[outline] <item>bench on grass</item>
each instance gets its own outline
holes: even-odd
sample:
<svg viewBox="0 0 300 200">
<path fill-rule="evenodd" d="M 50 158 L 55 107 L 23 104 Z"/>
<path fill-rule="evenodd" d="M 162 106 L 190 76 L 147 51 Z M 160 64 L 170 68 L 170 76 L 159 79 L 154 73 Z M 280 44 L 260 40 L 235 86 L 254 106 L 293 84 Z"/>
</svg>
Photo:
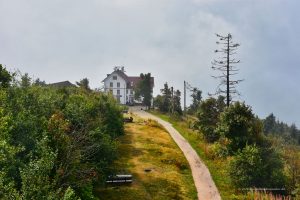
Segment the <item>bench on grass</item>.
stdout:
<svg viewBox="0 0 300 200">
<path fill-rule="evenodd" d="M 127 117 L 122 120 L 127 123 L 132 123 L 133 122 L 133 118 L 131 117 L 127 118 L 129 117 Z"/>
<path fill-rule="evenodd" d="M 132 175 L 127 175 L 121 174 L 123 175 L 112 175 L 108 176 L 108 178 L 106 182 L 106 183 L 111 184 L 119 184 L 128 183 L 132 183 Z"/>
</svg>

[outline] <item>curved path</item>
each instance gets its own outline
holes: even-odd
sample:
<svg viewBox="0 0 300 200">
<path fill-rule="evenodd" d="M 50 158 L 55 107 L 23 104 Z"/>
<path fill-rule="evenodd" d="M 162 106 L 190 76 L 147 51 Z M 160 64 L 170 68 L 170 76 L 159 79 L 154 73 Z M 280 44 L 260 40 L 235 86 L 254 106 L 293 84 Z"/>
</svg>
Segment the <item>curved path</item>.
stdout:
<svg viewBox="0 0 300 200">
<path fill-rule="evenodd" d="M 165 129 L 169 132 L 171 136 L 177 144 L 184 154 L 190 166 L 195 184 L 198 194 L 198 200 L 220 200 L 221 198 L 217 188 L 216 187 L 208 169 L 205 165 L 201 160 L 198 155 L 188 142 L 182 136 L 170 123 L 163 120 L 151 114 L 144 111 L 139 107 L 133 107 L 129 110 L 133 113 L 144 119 L 153 119 L 165 127 Z"/>
</svg>

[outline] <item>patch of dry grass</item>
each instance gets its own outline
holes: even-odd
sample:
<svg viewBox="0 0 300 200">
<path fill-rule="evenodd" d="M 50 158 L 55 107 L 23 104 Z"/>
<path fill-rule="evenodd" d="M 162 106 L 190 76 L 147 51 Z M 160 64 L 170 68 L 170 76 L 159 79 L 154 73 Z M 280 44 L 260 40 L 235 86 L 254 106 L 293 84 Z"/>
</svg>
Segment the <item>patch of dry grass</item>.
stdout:
<svg viewBox="0 0 300 200">
<path fill-rule="evenodd" d="M 99 195 L 100 199 L 156 199 L 166 200 L 169 199 L 181 199 L 185 200 L 190 199 L 197 199 L 197 195 L 189 166 L 183 154 L 167 132 L 157 122 L 152 120 L 145 121 L 134 116 L 134 123 L 129 123 L 125 125 L 126 134 L 120 138 L 119 158 L 116 162 L 114 167 L 117 172 L 124 172 L 133 174 L 134 180 L 131 185 L 100 188 L 96 191 Z M 150 169 L 150 172 L 145 172 L 145 169 Z"/>
</svg>

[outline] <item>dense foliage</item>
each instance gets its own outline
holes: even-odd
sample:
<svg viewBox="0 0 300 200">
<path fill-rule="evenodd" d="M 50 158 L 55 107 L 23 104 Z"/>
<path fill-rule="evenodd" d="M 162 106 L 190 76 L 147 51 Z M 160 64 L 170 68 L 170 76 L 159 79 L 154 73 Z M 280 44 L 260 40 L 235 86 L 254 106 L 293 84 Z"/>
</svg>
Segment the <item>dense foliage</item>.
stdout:
<svg viewBox="0 0 300 200">
<path fill-rule="evenodd" d="M 2 64 L 0 64 L 0 86 L 1 88 L 5 88 L 9 86 L 9 85 L 12 80 L 12 75 L 7 71 L 5 67 L 2 66 Z"/>
<path fill-rule="evenodd" d="M 146 107 L 150 108 L 151 106 L 152 97 L 153 89 L 153 84 L 151 76 L 151 73 L 143 74 L 142 72 L 140 75 L 140 81 L 139 81 L 137 86 L 135 89 L 135 98 L 137 99 L 142 98 L 142 102 Z"/>
<path fill-rule="evenodd" d="M 154 100 L 154 106 L 161 112 L 165 113 L 169 113 L 172 115 L 181 115 L 183 114 L 181 106 L 181 100 L 180 95 L 181 97 L 181 92 L 178 90 L 173 91 L 173 87 L 169 88 L 168 83 L 165 83 L 163 89 L 161 89 L 161 95 L 157 95 Z"/>
<path fill-rule="evenodd" d="M 216 129 L 216 131 L 220 136 L 224 136 L 230 140 L 229 149 L 230 151 L 235 152 L 244 148 L 248 144 L 261 143 L 262 130 L 262 126 L 260 120 L 256 118 L 252 112 L 251 108 L 243 103 L 237 102 L 230 106 L 221 113 L 220 114 L 220 120 Z"/>
<path fill-rule="evenodd" d="M 218 99 L 213 98 L 209 98 L 204 101 L 200 103 L 198 110 L 197 115 L 198 120 L 196 124 L 197 128 L 202 132 L 204 137 L 206 141 L 210 142 L 214 142 L 220 138 L 220 134 L 217 133 L 216 128 L 218 123 L 220 119 L 220 114 L 224 109 L 225 108 L 224 97 L 220 96 L 219 95 Z"/>
<path fill-rule="evenodd" d="M 265 188 L 266 186 L 269 188 L 284 188 L 285 184 L 285 178 L 283 170 L 283 161 L 280 156 L 273 148 L 269 148 L 259 147 L 255 145 L 246 145 L 243 149 L 238 151 L 231 162 L 230 168 L 229 172 L 233 182 L 236 186 L 246 188 L 252 187 L 253 188 Z"/>
<path fill-rule="evenodd" d="M 295 125 L 285 127 L 286 132 L 279 133 L 278 127 L 282 124 L 275 120 L 273 114 L 263 121 L 257 118 L 251 110 L 251 107 L 239 102 L 234 103 L 225 109 L 224 98 L 220 97 L 217 99 L 211 98 L 201 101 L 197 114 L 196 127 L 205 140 L 208 142 L 214 158 L 218 157 L 227 158 L 230 162 L 228 169 L 227 169 L 233 185 L 238 188 L 255 188 L 259 187 L 266 188 L 285 188 L 287 193 L 296 195 L 300 192 L 299 188 L 300 176 L 300 164 L 299 147 L 295 146 L 295 139 L 292 135 L 296 135 L 298 131 Z"/>
<path fill-rule="evenodd" d="M 93 199 L 93 184 L 104 179 L 109 171 L 109 166 L 116 157 L 116 144 L 115 140 L 118 136 L 123 134 L 123 122 L 120 108 L 113 97 L 81 88 L 56 88 L 34 84 L 24 76 L 20 81 L 15 81 L 5 88 L 0 88 L 0 199 L 79 199 Z"/>
<path fill-rule="evenodd" d="M 288 124 L 281 122 L 277 119 L 273 113 L 272 113 L 266 117 L 263 121 L 264 129 L 264 133 L 268 135 L 280 136 L 281 137 L 287 142 L 299 144 L 300 146 L 300 130 L 295 126 L 297 125 L 293 124 L 290 127 Z"/>
<path fill-rule="evenodd" d="M 197 88 L 193 88 L 192 90 L 192 94 L 190 95 L 192 99 L 192 103 L 189 107 L 187 111 L 188 113 L 189 114 L 195 114 L 199 108 L 200 104 L 201 104 L 202 96 L 202 91 Z"/>
</svg>

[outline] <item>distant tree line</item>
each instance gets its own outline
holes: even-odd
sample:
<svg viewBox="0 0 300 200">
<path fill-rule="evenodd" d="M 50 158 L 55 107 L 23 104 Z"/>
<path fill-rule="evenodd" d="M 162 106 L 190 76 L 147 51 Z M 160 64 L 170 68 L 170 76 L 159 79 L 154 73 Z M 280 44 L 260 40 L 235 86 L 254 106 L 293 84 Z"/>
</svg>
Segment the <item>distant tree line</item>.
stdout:
<svg viewBox="0 0 300 200">
<path fill-rule="evenodd" d="M 111 173 L 110 165 L 117 157 L 117 138 L 124 133 L 123 120 L 120 107 L 112 96 L 93 91 L 88 86 L 88 82 L 85 78 L 77 84 L 81 87 L 68 87 L 58 88 L 47 86 L 42 80 L 33 80 L 26 74 L 19 78 L 14 74 L 8 71 L 0 64 L 0 199 L 31 199 L 35 200 L 46 199 L 95 199 L 93 192 L 95 184 L 103 184 L 107 176 Z"/>
<path fill-rule="evenodd" d="M 293 122 L 292 126 L 278 120 L 272 112 L 271 114 L 266 117 L 263 121 L 264 131 L 265 134 L 269 135 L 275 135 L 283 137 L 287 141 L 298 143 L 300 146 L 300 131 Z"/>
</svg>

